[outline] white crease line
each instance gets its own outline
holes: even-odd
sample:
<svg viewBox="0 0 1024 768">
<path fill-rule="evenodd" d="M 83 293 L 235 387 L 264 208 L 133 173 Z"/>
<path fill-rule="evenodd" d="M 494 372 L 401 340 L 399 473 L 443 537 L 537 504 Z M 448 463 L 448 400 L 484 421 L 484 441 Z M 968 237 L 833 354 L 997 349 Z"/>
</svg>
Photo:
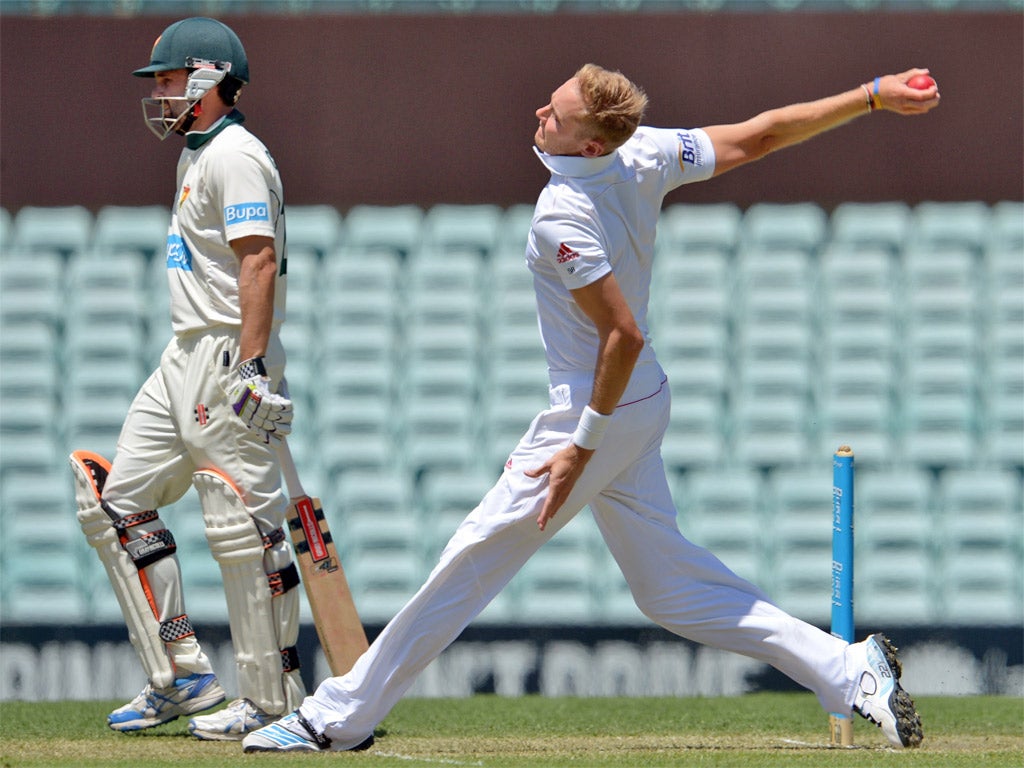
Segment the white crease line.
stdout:
<svg viewBox="0 0 1024 768">
<path fill-rule="evenodd" d="M 426 763 L 463 766 L 482 766 L 485 764 L 479 761 L 475 762 L 465 762 L 449 759 L 428 758 L 374 750 L 372 754 L 401 760 L 422 762 Z"/>
</svg>

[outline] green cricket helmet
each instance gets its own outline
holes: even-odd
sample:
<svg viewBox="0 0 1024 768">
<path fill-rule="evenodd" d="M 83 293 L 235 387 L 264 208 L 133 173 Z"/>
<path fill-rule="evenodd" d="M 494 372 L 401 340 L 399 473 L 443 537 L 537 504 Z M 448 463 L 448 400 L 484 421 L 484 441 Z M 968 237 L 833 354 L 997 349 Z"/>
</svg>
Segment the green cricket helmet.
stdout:
<svg viewBox="0 0 1024 768">
<path fill-rule="evenodd" d="M 150 64 L 133 72 L 136 77 L 152 77 L 158 72 L 179 69 L 192 69 L 204 64 L 213 65 L 245 83 L 249 83 L 249 68 L 247 58 L 240 39 L 228 26 L 212 18 L 192 17 L 171 24 L 157 39 L 153 47 Z"/>
<path fill-rule="evenodd" d="M 242 84 L 249 82 L 248 60 L 241 42 L 235 33 L 223 23 L 212 18 L 192 17 L 173 23 L 157 39 L 152 50 L 150 64 L 133 72 L 137 77 L 152 77 L 161 72 L 184 69 L 189 71 L 185 93 L 181 96 L 142 99 L 144 118 L 148 127 L 162 140 L 173 132 L 183 134 L 187 132 L 198 114 L 196 107 L 199 101 L 214 88 L 220 86 L 222 95 L 231 103 L 237 99 Z"/>
</svg>

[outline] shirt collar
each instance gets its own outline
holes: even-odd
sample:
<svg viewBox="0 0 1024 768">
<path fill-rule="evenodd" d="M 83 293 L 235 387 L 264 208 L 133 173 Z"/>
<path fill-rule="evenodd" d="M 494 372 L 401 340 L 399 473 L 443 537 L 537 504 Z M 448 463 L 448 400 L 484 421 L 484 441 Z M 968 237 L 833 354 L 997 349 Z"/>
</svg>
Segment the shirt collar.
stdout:
<svg viewBox="0 0 1024 768">
<path fill-rule="evenodd" d="M 188 132 L 186 135 L 186 145 L 189 150 L 197 150 L 231 124 L 239 124 L 245 121 L 244 115 L 235 108 L 229 113 L 216 122 L 212 127 L 205 131 L 201 132 Z"/>
<path fill-rule="evenodd" d="M 555 174 L 571 177 L 583 178 L 597 174 L 605 170 L 616 161 L 618 154 L 617 150 L 605 155 L 593 158 L 578 156 L 556 155 L 550 155 L 533 146 L 535 153 L 548 170 Z"/>
</svg>

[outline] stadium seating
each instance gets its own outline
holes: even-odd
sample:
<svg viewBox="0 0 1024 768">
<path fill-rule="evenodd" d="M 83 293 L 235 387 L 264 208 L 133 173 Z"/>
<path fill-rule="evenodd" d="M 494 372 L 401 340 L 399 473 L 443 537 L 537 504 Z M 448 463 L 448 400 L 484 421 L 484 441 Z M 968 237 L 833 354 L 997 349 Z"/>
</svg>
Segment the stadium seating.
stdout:
<svg viewBox="0 0 1024 768">
<path fill-rule="evenodd" d="M 669 205 L 664 212 L 652 287 L 651 331 L 675 401 L 663 448 L 683 531 L 806 618 L 820 618 L 827 513 L 828 457 L 841 442 L 853 445 L 858 465 L 858 612 L 881 621 L 1005 623 L 1019 612 L 1024 551 L 1020 538 L 1024 444 L 1024 211 L 1016 200 L 987 205 L 965 204 L 844 203 L 829 212 L 816 206 Z M 532 206 L 409 206 L 289 207 L 288 320 L 282 333 L 297 416 L 291 443 L 308 486 L 318 488 L 353 560 L 357 601 L 373 600 L 373 620 L 385 620 L 420 583 L 455 527 L 493 483 L 534 416 L 548 405 L 547 381 L 530 274 L 523 257 Z M 57 539 L 71 548 L 53 581 L 25 579 L 25 599 L 2 604 L 0 620 L 32 618 L 32 602 L 77 585 L 54 603 L 94 621 L 117 621 L 118 611 L 94 556 L 79 539 L 66 471 L 67 451 L 84 446 L 111 456 L 129 401 L 171 336 L 162 243 L 166 211 L 109 207 L 91 214 L 83 209 L 21 209 L 0 220 L 0 481 L 3 491 L 38 473 L 60 477 L 61 494 L 45 494 Z M 553 542 L 586 578 L 552 572 L 548 581 L 534 567 L 486 612 L 483 621 L 544 621 L 545 606 L 564 601 L 566 618 L 616 623 L 642 620 L 621 577 L 584 513 Z M 215 621 L 224 615 L 216 564 L 203 552 L 181 555 L 192 611 Z M 172 530 L 205 549 L 192 493 L 168 511 Z M 19 503 L 5 500 L 0 515 L 4 536 L 22 536 Z M 21 562 L 10 546 L 0 546 L 0 565 L 6 574 Z M 355 478 L 366 472 L 379 479 L 358 490 Z M 586 527 L 590 549 L 574 539 Z"/>
</svg>

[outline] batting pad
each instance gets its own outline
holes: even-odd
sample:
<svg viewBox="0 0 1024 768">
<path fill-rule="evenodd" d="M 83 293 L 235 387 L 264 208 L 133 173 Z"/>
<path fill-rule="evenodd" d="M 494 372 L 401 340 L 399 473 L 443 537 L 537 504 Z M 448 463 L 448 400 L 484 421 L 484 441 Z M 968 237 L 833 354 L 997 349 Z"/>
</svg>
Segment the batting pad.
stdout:
<svg viewBox="0 0 1024 768">
<path fill-rule="evenodd" d="M 175 671 L 163 639 L 160 635 L 161 625 L 157 618 L 156 610 L 143 586 L 139 572 L 132 558 L 123 547 L 112 520 L 100 504 L 102 488 L 111 466 L 107 460 L 97 454 L 84 451 L 75 451 L 69 456 L 74 477 L 77 518 L 89 544 L 95 549 L 106 571 L 120 606 L 129 634 L 130 642 L 135 649 L 151 684 L 157 687 L 166 687 L 173 684 Z"/>
<path fill-rule="evenodd" d="M 299 592 L 293 588 L 298 582 L 284 536 L 263 535 L 247 509 L 240 493 L 230 480 L 215 470 L 205 469 L 193 474 L 193 483 L 199 494 L 209 547 L 222 572 L 238 676 L 239 693 L 270 714 L 284 714 L 298 708 L 305 694 L 294 649 L 299 629 Z"/>
</svg>

